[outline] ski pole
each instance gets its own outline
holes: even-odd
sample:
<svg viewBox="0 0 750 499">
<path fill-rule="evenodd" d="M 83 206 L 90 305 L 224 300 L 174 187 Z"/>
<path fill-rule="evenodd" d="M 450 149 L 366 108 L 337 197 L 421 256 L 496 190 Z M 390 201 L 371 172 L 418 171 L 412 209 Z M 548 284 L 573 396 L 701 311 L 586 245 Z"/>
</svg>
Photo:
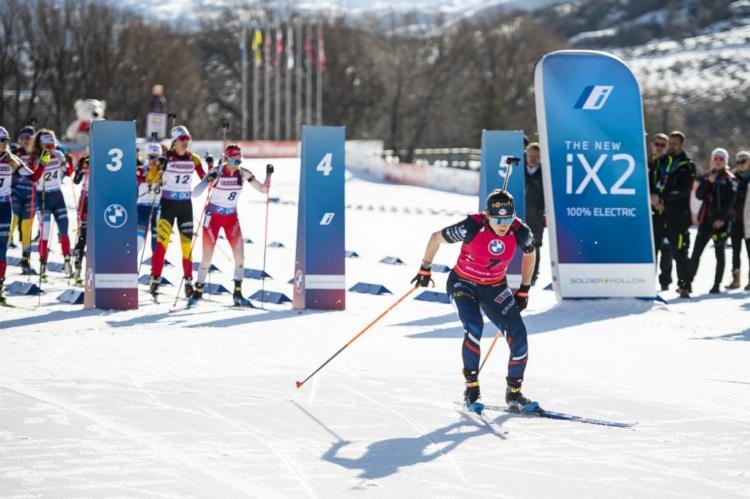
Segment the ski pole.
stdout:
<svg viewBox="0 0 750 499">
<path fill-rule="evenodd" d="M 152 239 L 156 236 L 151 229 L 152 221 L 157 198 L 155 197 L 152 202 L 147 223 L 144 233 L 144 237 L 143 248 L 141 252 L 137 274 L 139 277 L 145 254 L 146 244 L 146 236 L 150 231 Z"/>
<path fill-rule="evenodd" d="M 211 183 L 208 188 L 207 196 L 204 205 L 199 221 L 198 226 L 195 228 L 188 256 L 192 266 L 192 252 L 196 241 L 198 236 L 198 232 L 202 226 L 206 211 L 210 198 L 211 190 L 213 186 Z M 183 275 L 178 286 L 177 291 L 174 302 L 172 308 L 176 307 L 179 296 L 185 277 L 183 271 Z"/>
<path fill-rule="evenodd" d="M 418 288 L 412 286 L 407 292 L 392 304 L 384 311 L 374 319 L 330 357 L 309 375 L 302 381 L 296 381 L 295 384 L 298 389 L 324 367 L 332 360 L 357 339 L 361 336 L 395 307 L 410 295 L 414 291 Z"/>
<path fill-rule="evenodd" d="M 502 333 L 502 331 L 498 330 L 485 356 L 478 369 L 477 373 L 481 372 L 481 371 L 483 367 L 487 361 L 494 347 Z"/>
<path fill-rule="evenodd" d="M 44 212 L 45 206 L 46 182 L 46 172 L 42 172 L 42 188 L 40 196 L 40 204 L 41 208 L 40 213 L 40 236 L 38 244 L 38 251 L 40 258 L 40 266 L 39 281 L 38 285 L 39 289 L 38 300 L 38 306 L 41 306 L 42 280 L 43 272 L 46 269 L 46 262 L 43 269 L 41 264 L 42 258 L 41 251 L 42 243 L 44 240 L 44 220 L 45 216 Z M 47 247 L 47 252 L 49 252 L 49 241 Z"/>
<path fill-rule="evenodd" d="M 264 232 L 263 255 L 263 262 L 261 276 L 262 283 L 261 288 L 261 301 L 262 303 L 265 297 L 264 290 L 266 264 L 267 246 L 268 225 L 269 213 L 270 196 L 271 176 L 267 173 L 268 185 L 267 184 L 265 213 Z M 268 172 L 268 165 L 267 166 L 267 172 Z"/>
</svg>

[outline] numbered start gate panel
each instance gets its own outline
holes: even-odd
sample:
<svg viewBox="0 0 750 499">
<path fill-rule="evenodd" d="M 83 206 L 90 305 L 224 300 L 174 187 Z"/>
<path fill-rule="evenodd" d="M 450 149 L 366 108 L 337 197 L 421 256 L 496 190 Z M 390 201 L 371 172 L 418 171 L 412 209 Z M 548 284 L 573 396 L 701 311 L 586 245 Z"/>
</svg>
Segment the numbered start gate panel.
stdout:
<svg viewBox="0 0 750 499">
<path fill-rule="evenodd" d="M 344 310 L 345 304 L 345 209 L 344 180 L 345 157 L 344 153 L 345 131 L 343 127 L 311 127 L 303 126 L 299 200 L 293 308 L 300 309 Z"/>
<path fill-rule="evenodd" d="M 138 307 L 137 258 L 136 173 L 135 126 L 134 122 L 105 121 L 93 121 L 91 130 L 87 248 L 86 255 L 85 307 L 105 309 L 133 309 Z"/>
</svg>

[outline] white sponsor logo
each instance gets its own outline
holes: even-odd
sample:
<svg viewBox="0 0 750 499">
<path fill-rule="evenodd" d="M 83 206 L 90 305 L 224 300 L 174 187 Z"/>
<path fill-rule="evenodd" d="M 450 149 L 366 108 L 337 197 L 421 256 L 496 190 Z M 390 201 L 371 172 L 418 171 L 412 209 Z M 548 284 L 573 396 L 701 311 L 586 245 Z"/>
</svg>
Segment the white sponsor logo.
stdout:
<svg viewBox="0 0 750 499">
<path fill-rule="evenodd" d="M 599 110 L 604 106 L 611 94 L 615 86 L 607 85 L 595 85 L 586 88 L 580 97 L 575 107 L 586 110 Z"/>
<path fill-rule="evenodd" d="M 122 227 L 127 222 L 128 216 L 127 212 L 123 206 L 119 204 L 111 204 L 105 209 L 104 214 L 104 219 L 106 224 L 110 227 L 116 229 Z"/>
<path fill-rule="evenodd" d="M 323 216 L 319 223 L 319 225 L 330 225 L 335 217 L 335 213 L 333 212 L 328 212 L 323 215 Z"/>
</svg>

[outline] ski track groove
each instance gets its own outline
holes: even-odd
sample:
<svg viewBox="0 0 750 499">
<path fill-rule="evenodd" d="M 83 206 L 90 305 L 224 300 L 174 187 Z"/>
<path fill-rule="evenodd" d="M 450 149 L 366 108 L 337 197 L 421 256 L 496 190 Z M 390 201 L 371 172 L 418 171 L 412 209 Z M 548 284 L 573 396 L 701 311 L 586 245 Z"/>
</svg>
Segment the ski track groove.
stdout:
<svg viewBox="0 0 750 499">
<path fill-rule="evenodd" d="M 243 423 L 238 422 L 227 417 L 207 407 L 201 407 L 203 412 L 223 422 L 243 431 L 251 436 L 268 449 L 286 466 L 299 483 L 307 492 L 308 497 L 313 498 L 318 497 L 309 479 L 305 478 L 303 472 L 299 469 L 299 465 L 283 451 L 266 442 L 263 438 L 268 438 L 280 443 L 290 443 L 274 435 L 250 427 Z M 299 449 L 300 447 L 295 445 Z"/>
</svg>

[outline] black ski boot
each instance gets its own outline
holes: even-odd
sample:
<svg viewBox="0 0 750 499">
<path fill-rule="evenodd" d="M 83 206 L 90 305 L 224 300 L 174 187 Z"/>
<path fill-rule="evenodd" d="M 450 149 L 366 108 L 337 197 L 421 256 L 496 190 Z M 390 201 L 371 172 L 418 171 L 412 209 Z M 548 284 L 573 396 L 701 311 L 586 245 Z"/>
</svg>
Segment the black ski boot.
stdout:
<svg viewBox="0 0 750 499">
<path fill-rule="evenodd" d="M 34 273 L 30 265 L 30 253 L 23 251 L 20 263 L 21 271 L 22 275 L 30 275 Z"/>
<path fill-rule="evenodd" d="M 149 291 L 152 296 L 154 301 L 158 302 L 159 288 L 161 280 L 160 276 L 157 277 L 153 276 L 152 275 L 150 285 L 150 289 Z"/>
<path fill-rule="evenodd" d="M 6 304 L 6 299 L 3 291 L 4 283 L 4 278 L 0 278 L 0 304 Z"/>
<path fill-rule="evenodd" d="M 40 260 L 40 270 L 39 274 L 41 279 L 44 281 L 48 280 L 47 279 L 47 261 L 45 260 Z"/>
<path fill-rule="evenodd" d="M 204 284 L 202 283 L 196 283 L 196 284 L 191 296 L 188 298 L 187 303 L 188 308 L 194 306 L 198 301 L 202 299 Z"/>
<path fill-rule="evenodd" d="M 478 400 L 481 396 L 478 378 L 478 371 L 463 369 L 463 373 L 465 380 L 464 402 L 467 410 L 479 414 L 483 412 L 484 408 L 484 404 Z"/>
<path fill-rule="evenodd" d="M 538 403 L 527 398 L 521 393 L 522 380 L 506 377 L 507 385 L 505 397 L 509 412 L 518 413 L 531 413 L 537 411 L 539 407 Z"/>
<path fill-rule="evenodd" d="M 192 277 L 186 277 L 184 278 L 185 282 L 184 287 L 185 295 L 188 299 L 192 296 L 194 292 L 194 288 L 192 282 Z"/>
<path fill-rule="evenodd" d="M 83 285 L 82 272 L 82 262 L 80 259 L 76 258 L 74 266 L 75 270 L 73 274 L 74 284 L 77 285 Z"/>
<path fill-rule="evenodd" d="M 235 280 L 234 283 L 235 283 L 233 295 L 233 301 L 235 306 L 254 307 L 249 299 L 244 298 L 241 291 L 242 281 L 240 280 Z"/>
</svg>

